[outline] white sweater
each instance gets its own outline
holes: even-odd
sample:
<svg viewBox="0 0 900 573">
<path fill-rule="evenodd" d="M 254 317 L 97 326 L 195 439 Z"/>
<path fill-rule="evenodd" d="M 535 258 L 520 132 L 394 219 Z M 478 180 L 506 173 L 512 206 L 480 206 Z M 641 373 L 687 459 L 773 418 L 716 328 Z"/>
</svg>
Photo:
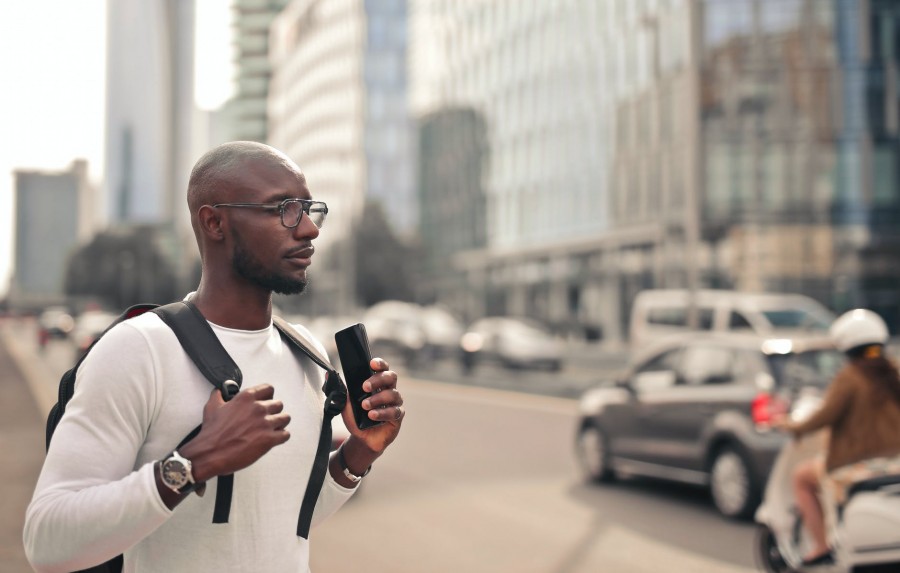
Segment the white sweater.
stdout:
<svg viewBox="0 0 900 573">
<path fill-rule="evenodd" d="M 25 518 L 24 541 L 27 556 L 37 572 L 70 572 L 125 552 L 125 572 L 308 572 L 309 542 L 296 535 L 298 515 L 317 445 L 323 416 L 322 370 L 315 365 L 304 370 L 317 378 L 309 381 L 298 358 L 301 353 L 286 344 L 274 326 L 260 331 L 241 331 L 211 325 L 243 374 L 243 388 L 269 382 L 291 416 L 290 439 L 235 475 L 229 523 L 212 524 L 217 480 L 210 480 L 204 498 L 192 494 L 172 511 L 163 504 L 156 487 L 152 464 L 171 451 L 202 419 L 203 408 L 213 388 L 185 354 L 173 332 L 152 312 L 119 324 L 97 343 L 79 369 L 74 395 L 56 431 Z M 313 526 L 338 509 L 356 490 L 341 487 L 328 475 L 314 511 Z"/>
</svg>

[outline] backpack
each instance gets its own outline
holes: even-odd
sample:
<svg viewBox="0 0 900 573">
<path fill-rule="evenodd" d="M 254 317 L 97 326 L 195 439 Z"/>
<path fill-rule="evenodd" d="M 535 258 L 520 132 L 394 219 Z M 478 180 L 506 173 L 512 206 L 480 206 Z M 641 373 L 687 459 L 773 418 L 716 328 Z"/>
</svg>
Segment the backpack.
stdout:
<svg viewBox="0 0 900 573">
<path fill-rule="evenodd" d="M 154 312 L 172 329 L 185 351 L 196 366 L 212 385 L 221 391 L 224 400 L 228 401 L 239 391 L 242 378 L 241 371 L 231 358 L 200 311 L 189 301 L 181 301 L 162 306 L 151 304 L 138 304 L 127 309 L 95 339 L 72 368 L 63 374 L 59 384 L 58 402 L 51 408 L 46 425 L 46 446 L 48 450 L 53 434 L 73 394 L 77 370 L 96 342 L 107 332 L 121 322 L 148 312 Z M 274 324 L 284 338 L 327 372 L 323 389 L 326 397 L 323 420 L 314 461 L 298 520 L 297 535 L 307 539 L 314 508 L 326 476 L 332 436 L 331 419 L 342 411 L 346 398 L 346 389 L 339 374 L 325 357 L 300 333 L 280 317 L 273 316 Z M 226 523 L 229 517 L 233 484 L 233 474 L 218 476 L 213 523 Z M 93 573 L 120 573 L 123 566 L 123 555 L 119 555 L 111 560 L 83 571 Z M 198 426 L 177 445 L 176 450 L 199 433 L 202 426 Z"/>
</svg>

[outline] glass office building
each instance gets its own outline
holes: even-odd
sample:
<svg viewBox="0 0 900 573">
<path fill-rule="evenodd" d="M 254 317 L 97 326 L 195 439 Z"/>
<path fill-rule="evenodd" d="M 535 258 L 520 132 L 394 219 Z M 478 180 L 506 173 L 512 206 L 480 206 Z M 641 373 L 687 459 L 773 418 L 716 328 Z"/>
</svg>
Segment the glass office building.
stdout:
<svg viewBox="0 0 900 573">
<path fill-rule="evenodd" d="M 838 311 L 855 305 L 879 310 L 895 329 L 900 323 L 898 244 L 897 69 L 900 3 L 883 0 L 657 0 L 477 1 L 423 0 L 416 7 L 428 11 L 432 34 L 422 35 L 443 64 L 440 75 L 430 69 L 429 114 L 442 109 L 471 108 L 485 120 L 487 164 L 481 177 L 485 199 L 486 246 L 458 253 L 451 261 L 467 283 L 466 301 L 450 301 L 467 317 L 502 313 L 533 316 L 564 330 L 601 333 L 612 340 L 627 337 L 627 311 L 637 291 L 647 288 L 710 287 L 807 293 Z"/>
<path fill-rule="evenodd" d="M 714 248 L 716 264 L 705 267 L 705 282 L 748 289 L 806 292 L 837 310 L 863 305 L 879 311 L 894 328 L 900 326 L 900 301 L 895 286 L 900 278 L 898 131 L 897 61 L 900 44 L 900 3 L 884 0 L 707 0 L 703 3 L 701 100 L 703 181 L 702 238 Z"/>
<path fill-rule="evenodd" d="M 269 143 L 289 155 L 305 171 L 313 196 L 327 202 L 330 212 L 327 230 L 316 244 L 324 255 L 318 259 L 323 265 L 317 268 L 315 298 L 306 297 L 318 312 L 348 312 L 356 305 L 354 286 L 355 255 L 350 242 L 368 200 L 381 203 L 397 233 L 408 238 L 418 227 L 418 212 L 414 186 L 410 120 L 406 96 L 407 21 L 405 0 L 292 0 L 273 22 L 270 32 L 270 60 L 272 71 L 268 102 Z"/>
</svg>

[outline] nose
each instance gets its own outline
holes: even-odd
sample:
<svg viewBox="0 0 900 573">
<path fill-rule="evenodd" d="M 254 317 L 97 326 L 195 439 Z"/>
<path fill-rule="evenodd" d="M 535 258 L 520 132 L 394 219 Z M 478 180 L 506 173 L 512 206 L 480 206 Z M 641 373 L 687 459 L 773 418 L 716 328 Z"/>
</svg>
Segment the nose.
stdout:
<svg viewBox="0 0 900 573">
<path fill-rule="evenodd" d="M 307 214 L 303 213 L 297 226 L 293 227 L 292 232 L 293 236 L 298 239 L 314 239 L 318 237 L 320 232 L 319 228 L 315 225 Z"/>
</svg>

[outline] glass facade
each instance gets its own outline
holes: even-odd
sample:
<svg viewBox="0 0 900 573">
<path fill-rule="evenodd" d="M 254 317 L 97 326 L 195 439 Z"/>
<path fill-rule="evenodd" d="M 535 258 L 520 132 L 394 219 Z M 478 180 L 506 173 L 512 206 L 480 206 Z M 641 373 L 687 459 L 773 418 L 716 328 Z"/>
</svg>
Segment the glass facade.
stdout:
<svg viewBox="0 0 900 573">
<path fill-rule="evenodd" d="M 864 305 L 880 312 L 894 328 L 900 325 L 900 299 L 886 287 L 900 278 L 896 263 L 900 217 L 900 182 L 898 178 L 898 112 L 897 65 L 900 25 L 900 3 L 880 0 L 705 0 L 702 5 L 701 108 L 703 153 L 702 235 L 716 248 L 729 251 L 730 262 L 722 267 L 705 269 L 707 282 L 744 289 L 806 292 L 838 310 Z"/>
<path fill-rule="evenodd" d="M 414 20 L 427 23 L 428 33 L 412 32 L 423 61 L 442 65 L 412 72 L 430 88 L 414 87 L 421 115 L 445 109 L 471 109 L 485 118 L 487 149 L 482 181 L 486 200 L 485 247 L 454 258 L 454 267 L 466 276 L 468 302 L 457 309 L 464 315 L 527 314 L 561 328 L 600 329 L 608 339 L 627 337 L 627 312 L 637 291 L 647 288 L 711 287 L 810 294 L 838 312 L 855 305 L 876 309 L 895 328 L 900 327 L 900 298 L 890 287 L 900 281 L 897 131 L 900 113 L 897 72 L 900 2 L 888 0 L 497 0 L 418 0 Z"/>
<path fill-rule="evenodd" d="M 368 200 L 379 201 L 399 234 L 411 235 L 418 222 L 418 202 L 413 189 L 411 128 L 406 99 L 406 0 L 375 1 L 359 0 L 294 0 L 275 18 L 270 33 L 270 60 L 273 70 L 268 99 L 269 143 L 289 155 L 305 171 L 313 196 L 326 202 L 332 214 L 318 243 L 324 265 L 317 270 L 316 298 L 306 297 L 304 302 L 322 312 L 347 312 L 356 306 L 353 273 L 355 258 L 350 241 Z"/>
</svg>

